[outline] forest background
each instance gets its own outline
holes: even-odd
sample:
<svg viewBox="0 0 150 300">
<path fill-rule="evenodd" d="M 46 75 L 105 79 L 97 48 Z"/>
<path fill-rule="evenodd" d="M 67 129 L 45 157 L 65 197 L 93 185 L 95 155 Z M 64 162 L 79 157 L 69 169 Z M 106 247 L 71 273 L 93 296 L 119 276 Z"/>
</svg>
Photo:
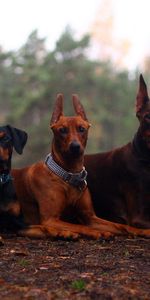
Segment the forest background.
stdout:
<svg viewBox="0 0 150 300">
<path fill-rule="evenodd" d="M 71 97 L 73 93 L 77 93 L 81 101 L 84 106 L 91 125 L 87 149 L 87 153 L 99 152 L 108 150 L 126 143 L 132 139 L 137 128 L 138 124 L 135 114 L 135 102 L 138 85 L 140 70 L 137 69 L 130 71 L 125 68 L 118 69 L 110 59 L 95 59 L 90 57 L 89 52 L 91 40 L 91 36 L 87 33 L 78 40 L 70 27 L 66 27 L 64 31 L 56 42 L 55 48 L 51 51 L 46 48 L 46 39 L 38 37 L 38 30 L 33 30 L 24 45 L 15 51 L 4 51 L 1 47 L 0 54 L 0 122 L 1 126 L 8 124 L 24 130 L 28 133 L 28 142 L 22 156 L 14 154 L 13 161 L 14 166 L 23 166 L 44 158 L 49 153 L 52 134 L 49 125 L 54 103 L 57 93 L 63 93 L 65 98 L 65 114 L 73 114 Z M 147 83 L 150 81 L 150 62 L 149 57 L 146 57 L 144 67 L 144 77 Z"/>
</svg>

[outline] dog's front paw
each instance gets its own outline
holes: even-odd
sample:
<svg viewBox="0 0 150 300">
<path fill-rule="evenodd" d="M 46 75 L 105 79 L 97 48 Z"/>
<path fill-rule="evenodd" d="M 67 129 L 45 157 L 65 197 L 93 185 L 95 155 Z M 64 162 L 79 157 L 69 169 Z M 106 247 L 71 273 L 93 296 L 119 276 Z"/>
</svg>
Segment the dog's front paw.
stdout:
<svg viewBox="0 0 150 300">
<path fill-rule="evenodd" d="M 0 235 L 0 246 L 3 246 L 4 245 L 4 241 L 2 237 Z"/>
<path fill-rule="evenodd" d="M 115 237 L 114 236 L 114 234 L 110 232 L 102 232 L 101 234 L 101 238 L 108 239 Z"/>
<path fill-rule="evenodd" d="M 21 204 L 17 201 L 13 202 L 10 202 L 7 206 L 4 211 L 6 211 L 10 214 L 16 216 L 16 217 L 19 216 L 21 210 L 20 205 Z"/>
</svg>

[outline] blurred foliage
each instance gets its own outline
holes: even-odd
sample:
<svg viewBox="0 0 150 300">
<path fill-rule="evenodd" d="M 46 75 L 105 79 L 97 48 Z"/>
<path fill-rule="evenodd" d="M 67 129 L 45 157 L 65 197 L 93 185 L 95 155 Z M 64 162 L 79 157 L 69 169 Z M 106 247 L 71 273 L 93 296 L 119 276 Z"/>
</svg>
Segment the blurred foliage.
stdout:
<svg viewBox="0 0 150 300">
<path fill-rule="evenodd" d="M 43 159 L 50 150 L 50 143 L 52 136 L 49 128 L 49 124 L 54 103 L 57 93 L 63 93 L 65 97 L 65 114 L 73 114 L 71 99 L 72 93 L 77 93 L 86 110 L 89 120 L 92 124 L 90 131 L 89 140 L 87 148 L 87 152 L 103 151 L 127 142 L 132 138 L 136 130 L 137 124 L 134 112 L 134 105 L 138 83 L 138 72 L 136 71 L 131 75 L 127 70 L 121 71 L 116 71 L 113 65 L 109 62 L 98 61 L 89 59 L 87 54 L 89 50 L 90 40 L 90 36 L 86 35 L 79 40 L 75 39 L 73 33 L 70 28 L 66 29 L 57 42 L 54 51 L 47 50 L 44 39 L 39 38 L 36 30 L 31 33 L 26 42 L 17 52 L 4 52 L 0 48 L 0 106 L 1 104 L 0 119 L 1 125 L 8 123 L 16 127 L 26 130 L 29 136 L 27 145 L 22 156 L 14 155 L 14 166 L 22 166 L 38 160 Z"/>
</svg>

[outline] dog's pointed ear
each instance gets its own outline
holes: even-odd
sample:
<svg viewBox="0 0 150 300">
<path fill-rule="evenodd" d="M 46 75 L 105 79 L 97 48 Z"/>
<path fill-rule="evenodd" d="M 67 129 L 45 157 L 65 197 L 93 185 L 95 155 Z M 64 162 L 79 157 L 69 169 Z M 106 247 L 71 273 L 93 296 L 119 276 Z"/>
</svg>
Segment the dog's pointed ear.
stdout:
<svg viewBox="0 0 150 300">
<path fill-rule="evenodd" d="M 7 125 L 6 128 L 7 133 L 9 134 L 12 140 L 12 143 L 15 149 L 18 154 L 22 154 L 23 150 L 24 147 L 27 141 L 28 136 L 26 132 L 22 130 L 15 128 L 9 125 Z"/>
<path fill-rule="evenodd" d="M 61 115 L 62 117 L 63 113 L 63 103 L 64 99 L 63 94 L 57 94 L 57 96 L 53 111 L 50 123 L 50 126 L 54 125 L 59 119 Z"/>
<path fill-rule="evenodd" d="M 77 115 L 80 115 L 83 119 L 87 121 L 88 120 L 85 113 L 84 109 L 81 103 L 80 102 L 77 94 L 73 94 L 72 97 L 72 98 L 74 109 Z"/>
<path fill-rule="evenodd" d="M 140 75 L 139 82 L 139 88 L 136 99 L 136 112 L 137 114 L 141 112 L 141 111 L 147 103 L 149 100 L 147 89 L 147 87 L 143 77 L 141 73 Z"/>
</svg>

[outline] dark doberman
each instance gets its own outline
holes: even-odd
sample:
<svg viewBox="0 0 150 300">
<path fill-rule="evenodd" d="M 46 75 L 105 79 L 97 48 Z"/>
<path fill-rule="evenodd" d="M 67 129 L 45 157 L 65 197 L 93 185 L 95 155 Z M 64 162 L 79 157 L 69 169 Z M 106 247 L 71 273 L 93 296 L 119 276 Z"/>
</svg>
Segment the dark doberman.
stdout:
<svg viewBox="0 0 150 300">
<path fill-rule="evenodd" d="M 20 215 L 20 205 L 16 198 L 16 195 L 15 190 L 13 184 L 13 179 L 10 173 L 11 167 L 11 161 L 13 149 L 13 146 L 17 153 L 22 154 L 22 152 L 27 140 L 27 136 L 26 132 L 8 125 L 7 125 L 5 126 L 0 127 L 0 227 L 6 229 L 4 228 L 10 225 L 10 229 L 12 227 L 14 222 L 13 221 L 18 219 L 19 220 L 18 216 Z"/>
<path fill-rule="evenodd" d="M 100 217 L 112 221 L 120 223 L 127 224 L 137 227 L 144 228 L 150 228 L 150 102 L 147 91 L 147 88 L 142 75 L 140 75 L 139 86 L 136 102 L 136 115 L 138 118 L 140 123 L 139 128 L 132 141 L 126 145 L 108 152 L 91 155 L 86 155 L 85 160 L 85 166 L 88 172 L 88 185 L 91 193 L 96 214 Z"/>
</svg>

